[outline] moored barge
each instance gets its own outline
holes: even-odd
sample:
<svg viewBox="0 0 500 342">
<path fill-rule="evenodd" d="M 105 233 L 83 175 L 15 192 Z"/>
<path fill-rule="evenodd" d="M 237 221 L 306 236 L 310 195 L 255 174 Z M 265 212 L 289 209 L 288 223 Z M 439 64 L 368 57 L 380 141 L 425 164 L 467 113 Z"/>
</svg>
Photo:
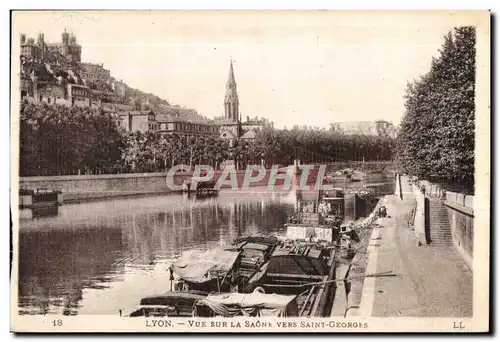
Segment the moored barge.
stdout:
<svg viewBox="0 0 500 342">
<path fill-rule="evenodd" d="M 24 209 L 33 209 L 46 207 L 57 206 L 63 204 L 63 195 L 61 191 L 57 190 L 48 189 L 42 188 L 37 189 L 19 189 L 19 208 Z"/>
<path fill-rule="evenodd" d="M 303 210 L 285 225 L 287 231 L 285 236 L 263 236 L 252 235 L 240 238 L 228 247 L 203 251 L 185 251 L 172 264 L 170 268 L 172 284 L 169 296 L 173 301 L 182 299 L 175 297 L 175 293 L 183 293 L 182 301 L 190 300 L 193 315 L 201 317 L 251 315 L 259 315 L 316 317 L 329 316 L 335 290 L 336 248 L 343 211 L 343 196 L 335 194 L 323 194 L 321 201 L 312 211 Z M 170 309 L 162 309 L 165 315 L 189 315 L 188 307 L 175 311 L 172 304 Z"/>
</svg>

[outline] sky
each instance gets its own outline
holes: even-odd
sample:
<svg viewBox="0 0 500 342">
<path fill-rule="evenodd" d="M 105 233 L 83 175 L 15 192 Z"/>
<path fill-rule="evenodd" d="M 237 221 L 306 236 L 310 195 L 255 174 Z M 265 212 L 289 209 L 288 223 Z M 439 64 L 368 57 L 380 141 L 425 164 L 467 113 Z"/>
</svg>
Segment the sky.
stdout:
<svg viewBox="0 0 500 342">
<path fill-rule="evenodd" d="M 13 17 L 13 43 L 19 42 L 19 33 L 35 38 L 39 31 L 44 32 L 45 42 L 60 42 L 62 32 L 65 28 L 76 35 L 77 41 L 82 47 L 82 61 L 103 64 L 116 79 L 121 79 L 130 86 L 157 95 L 173 104 L 195 109 L 202 115 L 211 118 L 224 115 L 223 102 L 230 61 L 233 60 L 242 117 L 266 117 L 280 128 L 296 125 L 326 127 L 333 122 L 387 120 L 397 125 L 404 113 L 404 94 L 407 83 L 428 71 L 433 56 L 437 56 L 444 37 L 453 27 L 471 24 L 474 18 L 468 12 L 344 12 L 340 11 L 278 12 L 265 11 L 255 12 L 166 11 L 64 12 L 45 11 L 41 12 L 16 12 Z"/>
</svg>

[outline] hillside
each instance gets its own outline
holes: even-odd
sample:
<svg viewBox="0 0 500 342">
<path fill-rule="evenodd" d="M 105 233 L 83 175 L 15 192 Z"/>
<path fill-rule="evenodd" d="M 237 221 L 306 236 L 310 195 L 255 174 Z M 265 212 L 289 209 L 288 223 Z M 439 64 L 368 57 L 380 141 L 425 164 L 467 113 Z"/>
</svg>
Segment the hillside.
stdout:
<svg viewBox="0 0 500 342">
<path fill-rule="evenodd" d="M 56 61 L 55 63 L 47 62 L 21 56 L 21 77 L 27 80 L 33 81 L 36 77 L 38 81 L 46 82 L 65 86 L 67 84 L 75 84 L 84 85 L 91 89 L 94 97 L 100 98 L 103 102 L 111 102 L 134 105 L 135 102 L 143 103 L 148 101 L 152 106 L 163 105 L 170 106 L 169 102 L 153 94 L 144 92 L 140 90 L 128 87 L 125 83 L 120 82 L 125 90 L 124 94 L 120 95 L 116 88 L 117 82 L 112 78 L 106 81 L 98 80 L 85 80 L 80 75 L 80 66 L 67 63 L 60 63 Z"/>
<path fill-rule="evenodd" d="M 169 102 L 155 95 L 150 93 L 146 93 L 140 90 L 133 88 L 131 88 L 127 86 L 126 97 L 130 99 L 138 98 L 145 102 L 147 98 L 147 100 L 152 106 L 156 106 L 161 105 L 169 106 L 170 104 Z"/>
</svg>

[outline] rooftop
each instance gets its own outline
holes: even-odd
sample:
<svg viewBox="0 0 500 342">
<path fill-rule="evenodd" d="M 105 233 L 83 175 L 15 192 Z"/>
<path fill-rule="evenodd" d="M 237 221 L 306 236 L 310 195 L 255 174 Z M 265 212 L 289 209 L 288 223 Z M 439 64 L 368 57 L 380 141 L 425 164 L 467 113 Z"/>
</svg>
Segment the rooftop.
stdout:
<svg viewBox="0 0 500 342">
<path fill-rule="evenodd" d="M 122 116 L 127 115 L 138 115 L 148 115 L 153 111 L 149 110 L 131 110 L 129 111 L 119 111 L 118 114 Z"/>
<path fill-rule="evenodd" d="M 102 107 L 106 109 L 121 111 L 130 111 L 134 109 L 131 105 L 114 103 L 102 103 Z"/>
<path fill-rule="evenodd" d="M 192 109 L 188 109 L 175 106 L 158 105 L 153 110 L 156 115 L 157 113 L 157 121 L 170 122 L 186 122 L 202 124 L 213 124 L 213 121 L 206 118 L 202 116 Z"/>
<path fill-rule="evenodd" d="M 227 118 L 223 116 L 218 116 L 220 117 L 214 117 L 213 121 L 217 124 L 234 125 L 235 125 L 238 123 L 233 120 Z"/>
</svg>

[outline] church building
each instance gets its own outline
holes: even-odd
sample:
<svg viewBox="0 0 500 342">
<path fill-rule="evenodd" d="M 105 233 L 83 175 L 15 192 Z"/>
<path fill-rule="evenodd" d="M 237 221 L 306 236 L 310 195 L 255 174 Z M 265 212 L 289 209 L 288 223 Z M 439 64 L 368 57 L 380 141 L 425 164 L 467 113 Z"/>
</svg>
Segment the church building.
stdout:
<svg viewBox="0 0 500 342">
<path fill-rule="evenodd" d="M 219 127 L 219 137 L 226 139 L 240 139 L 253 140 L 258 132 L 264 128 L 273 128 L 273 123 L 268 121 L 267 119 L 254 117 L 255 118 L 246 117 L 246 121 L 242 122 L 241 114 L 239 110 L 240 106 L 233 66 L 233 61 L 231 60 L 230 64 L 228 80 L 227 79 L 224 101 L 224 116 L 214 118 L 215 122 Z"/>
</svg>

